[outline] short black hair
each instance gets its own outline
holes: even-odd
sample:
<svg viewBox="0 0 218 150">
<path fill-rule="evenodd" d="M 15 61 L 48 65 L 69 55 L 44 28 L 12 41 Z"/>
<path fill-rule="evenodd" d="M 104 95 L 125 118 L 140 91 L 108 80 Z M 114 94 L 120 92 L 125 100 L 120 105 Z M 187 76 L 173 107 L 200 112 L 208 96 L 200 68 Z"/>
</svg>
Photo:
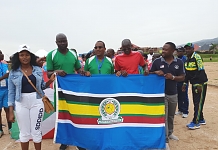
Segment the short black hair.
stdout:
<svg viewBox="0 0 218 150">
<path fill-rule="evenodd" d="M 21 64 L 20 60 L 19 59 L 19 52 L 18 52 L 14 54 L 11 59 L 12 65 L 12 67 L 11 67 L 13 71 L 17 70 Z M 38 66 L 36 62 L 36 58 L 37 59 L 35 55 L 34 54 L 30 52 L 31 60 L 30 61 L 30 65 L 34 66 Z"/>
<path fill-rule="evenodd" d="M 101 42 L 103 45 L 105 49 L 105 43 L 104 42 L 99 40 L 100 41 L 98 41 L 95 43 Z"/>
<path fill-rule="evenodd" d="M 91 54 L 92 53 L 87 53 L 85 56 L 86 59 L 90 58 Z"/>
<path fill-rule="evenodd" d="M 174 50 L 176 50 L 176 45 L 172 42 L 166 42 L 165 44 L 171 45 L 169 46 Z"/>
<path fill-rule="evenodd" d="M 147 59 L 148 58 L 147 54 L 144 53 L 143 56 L 144 57 Z"/>
</svg>

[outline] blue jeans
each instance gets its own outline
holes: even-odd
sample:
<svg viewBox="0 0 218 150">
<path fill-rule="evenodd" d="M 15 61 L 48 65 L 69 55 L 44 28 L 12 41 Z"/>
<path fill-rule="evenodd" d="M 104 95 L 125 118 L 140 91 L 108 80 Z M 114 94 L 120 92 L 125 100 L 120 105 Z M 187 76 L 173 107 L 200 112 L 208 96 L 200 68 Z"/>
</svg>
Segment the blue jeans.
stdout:
<svg viewBox="0 0 218 150">
<path fill-rule="evenodd" d="M 186 91 L 184 92 L 183 93 L 182 88 L 183 82 L 178 82 L 177 84 L 178 100 L 178 110 L 184 114 L 188 114 L 189 113 L 188 110 L 189 105 L 188 92 L 188 83 L 186 86 Z"/>
</svg>

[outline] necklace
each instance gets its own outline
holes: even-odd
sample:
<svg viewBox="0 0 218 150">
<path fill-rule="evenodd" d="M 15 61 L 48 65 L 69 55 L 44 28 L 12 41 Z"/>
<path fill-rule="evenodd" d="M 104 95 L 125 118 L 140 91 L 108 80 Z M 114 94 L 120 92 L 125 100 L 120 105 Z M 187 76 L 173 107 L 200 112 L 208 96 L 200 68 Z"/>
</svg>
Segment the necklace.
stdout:
<svg viewBox="0 0 218 150">
<path fill-rule="evenodd" d="M 23 70 L 25 69 L 21 69 L 26 73 L 27 73 L 29 69 L 28 67 L 27 69 Z"/>
</svg>

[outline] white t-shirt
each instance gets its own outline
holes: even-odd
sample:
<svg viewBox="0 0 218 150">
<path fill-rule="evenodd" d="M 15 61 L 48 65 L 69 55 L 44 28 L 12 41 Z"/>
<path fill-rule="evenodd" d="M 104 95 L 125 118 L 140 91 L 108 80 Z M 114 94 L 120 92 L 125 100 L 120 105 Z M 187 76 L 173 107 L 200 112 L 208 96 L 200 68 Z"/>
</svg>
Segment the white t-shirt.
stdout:
<svg viewBox="0 0 218 150">
<path fill-rule="evenodd" d="M 148 56 L 148 59 L 147 59 L 149 63 L 152 63 L 152 58 L 154 54 L 154 52 L 151 56 L 151 54 L 146 55 Z"/>
</svg>

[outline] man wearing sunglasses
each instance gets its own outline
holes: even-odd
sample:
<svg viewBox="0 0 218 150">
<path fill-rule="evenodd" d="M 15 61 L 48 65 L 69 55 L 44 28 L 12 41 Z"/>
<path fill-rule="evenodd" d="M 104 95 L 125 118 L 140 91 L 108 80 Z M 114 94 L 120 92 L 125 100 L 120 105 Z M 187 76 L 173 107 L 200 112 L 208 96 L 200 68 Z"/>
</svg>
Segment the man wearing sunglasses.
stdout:
<svg viewBox="0 0 218 150">
<path fill-rule="evenodd" d="M 117 76 L 121 76 L 121 75 L 125 77 L 129 74 L 139 74 L 138 66 L 140 66 L 142 67 L 144 71 L 144 75 L 148 75 L 149 73 L 147 66 L 142 56 L 139 52 L 135 51 L 132 51 L 132 44 L 130 40 L 128 39 L 124 39 L 122 42 L 122 49 L 124 53 L 117 56 L 115 60 L 115 71 Z"/>
<path fill-rule="evenodd" d="M 93 56 L 88 59 L 87 60 L 85 64 L 84 71 L 86 71 L 82 73 L 82 75 L 89 76 L 91 76 L 91 74 L 114 74 L 114 67 L 111 58 L 105 56 L 105 50 L 106 52 L 105 43 L 102 41 L 97 41 L 95 45 L 94 50 L 95 56 Z"/>
</svg>

